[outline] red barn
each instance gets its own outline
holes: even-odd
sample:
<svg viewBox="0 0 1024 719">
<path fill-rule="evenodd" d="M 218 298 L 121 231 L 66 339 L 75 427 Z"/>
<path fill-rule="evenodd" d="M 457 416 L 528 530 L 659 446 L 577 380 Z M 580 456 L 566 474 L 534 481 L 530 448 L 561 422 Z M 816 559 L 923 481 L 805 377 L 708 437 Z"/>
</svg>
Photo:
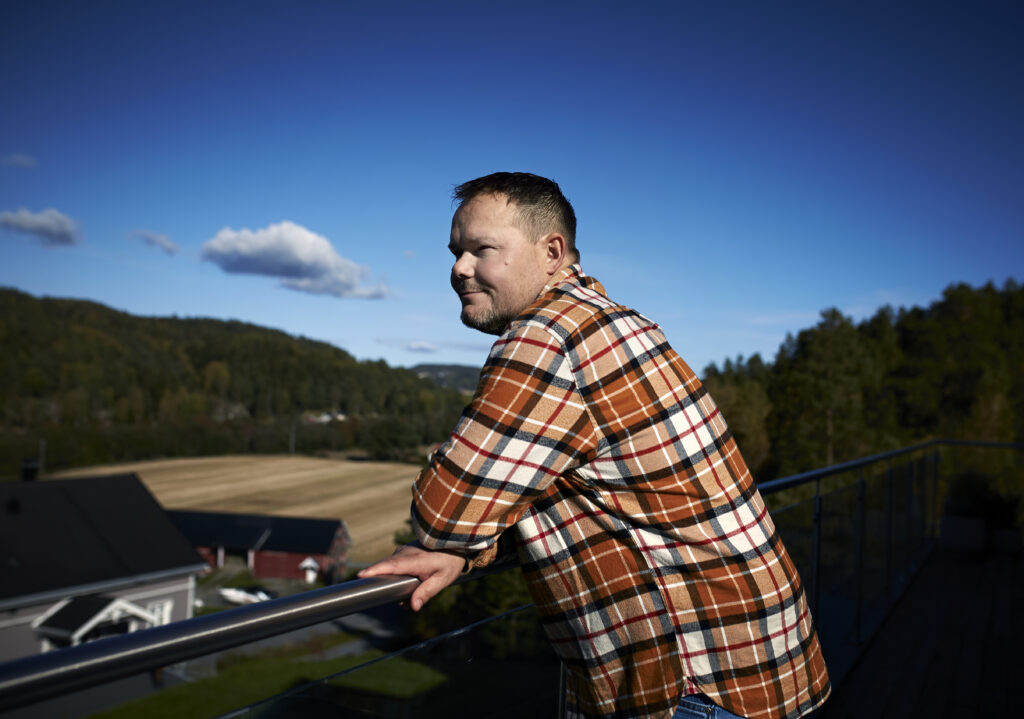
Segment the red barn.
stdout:
<svg viewBox="0 0 1024 719">
<path fill-rule="evenodd" d="M 225 554 L 243 555 L 254 578 L 301 579 L 311 584 L 318 576 L 330 584 L 344 578 L 351 539 L 342 520 L 177 510 L 167 510 L 167 515 L 212 567 L 222 566 Z"/>
</svg>

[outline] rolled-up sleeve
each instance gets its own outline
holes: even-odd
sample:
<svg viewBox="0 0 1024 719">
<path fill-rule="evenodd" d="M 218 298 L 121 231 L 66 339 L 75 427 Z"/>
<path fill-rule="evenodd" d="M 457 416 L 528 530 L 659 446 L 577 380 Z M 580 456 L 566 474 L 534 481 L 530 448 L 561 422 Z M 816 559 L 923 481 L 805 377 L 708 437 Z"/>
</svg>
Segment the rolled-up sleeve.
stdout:
<svg viewBox="0 0 1024 719">
<path fill-rule="evenodd" d="M 574 380 L 573 374 L 559 340 L 540 325 L 522 324 L 500 338 L 493 346 L 476 392 L 448 441 L 436 452 L 413 486 L 412 526 L 424 547 L 465 553 L 475 568 L 489 563 L 496 553 L 496 539 L 519 520 L 533 501 L 559 476 L 576 468 L 596 445 L 596 434 Z"/>
</svg>

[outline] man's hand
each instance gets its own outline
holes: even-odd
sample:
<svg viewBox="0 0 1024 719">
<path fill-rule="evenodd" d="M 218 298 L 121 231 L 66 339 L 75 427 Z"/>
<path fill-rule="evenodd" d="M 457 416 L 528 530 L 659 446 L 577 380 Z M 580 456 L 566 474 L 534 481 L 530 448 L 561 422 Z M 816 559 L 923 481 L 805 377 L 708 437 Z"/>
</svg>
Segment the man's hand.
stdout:
<svg viewBox="0 0 1024 719">
<path fill-rule="evenodd" d="M 410 597 L 409 606 L 417 612 L 429 600 L 455 581 L 462 573 L 465 562 L 464 556 L 445 551 L 430 551 L 414 543 L 401 548 L 391 557 L 358 572 L 359 578 L 395 574 L 417 576 L 422 581 Z"/>
</svg>

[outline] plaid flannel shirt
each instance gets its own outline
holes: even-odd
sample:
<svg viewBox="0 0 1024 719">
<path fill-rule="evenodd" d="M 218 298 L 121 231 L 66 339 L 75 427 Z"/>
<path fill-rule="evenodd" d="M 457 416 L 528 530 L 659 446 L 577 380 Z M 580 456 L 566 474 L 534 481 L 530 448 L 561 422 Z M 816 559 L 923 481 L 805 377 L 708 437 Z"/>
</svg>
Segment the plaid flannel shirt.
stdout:
<svg viewBox="0 0 1024 719">
<path fill-rule="evenodd" d="M 695 375 L 668 344 L 657 325 L 608 299 L 602 286 L 575 265 L 563 271 L 494 344 L 475 395 L 449 440 L 436 452 L 413 486 L 413 526 L 424 547 L 465 552 L 478 567 L 494 559 L 499 535 L 513 528 L 522 569 L 551 641 L 568 669 L 568 708 L 573 717 L 670 717 L 680 695 L 701 692 L 735 715 L 762 718 L 798 717 L 824 702 L 831 688 L 800 580 L 720 412 Z"/>
</svg>

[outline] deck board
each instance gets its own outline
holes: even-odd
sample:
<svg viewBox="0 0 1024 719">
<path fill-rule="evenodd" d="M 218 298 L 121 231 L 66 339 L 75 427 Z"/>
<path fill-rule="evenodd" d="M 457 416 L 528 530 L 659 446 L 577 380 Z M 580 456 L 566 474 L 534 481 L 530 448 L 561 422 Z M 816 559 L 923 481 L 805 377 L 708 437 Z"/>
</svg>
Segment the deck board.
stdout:
<svg viewBox="0 0 1024 719">
<path fill-rule="evenodd" d="M 815 719 L 876 719 L 922 717 L 1010 716 L 1010 692 L 1016 692 L 1024 678 L 1024 664 L 1019 653 L 1024 639 L 1024 556 L 1017 554 L 966 555 L 937 549 L 923 566 L 909 588 L 843 681 L 833 691 L 833 696 Z"/>
</svg>

